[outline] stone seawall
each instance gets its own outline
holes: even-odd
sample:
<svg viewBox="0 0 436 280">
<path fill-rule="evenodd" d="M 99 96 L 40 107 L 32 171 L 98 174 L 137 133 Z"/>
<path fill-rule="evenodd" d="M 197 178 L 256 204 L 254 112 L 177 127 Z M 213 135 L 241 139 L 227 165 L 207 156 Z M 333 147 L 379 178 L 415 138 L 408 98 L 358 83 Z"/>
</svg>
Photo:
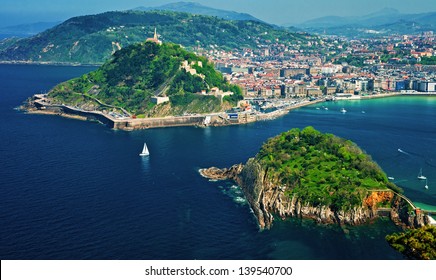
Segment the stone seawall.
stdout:
<svg viewBox="0 0 436 280">
<path fill-rule="evenodd" d="M 169 117 L 156 118 L 138 119 L 117 119 L 107 114 L 96 111 L 86 111 L 64 105 L 52 104 L 43 103 L 37 100 L 28 105 L 26 109 L 30 113 L 52 114 L 76 119 L 101 122 L 111 128 L 116 129 L 132 131 L 132 130 L 154 128 L 165 127 L 188 126 L 200 126 L 204 124 L 207 117 L 203 115 L 191 116 Z M 214 116 L 209 119 L 211 125 L 219 125 L 223 122 L 219 117 Z"/>
<path fill-rule="evenodd" d="M 166 127 L 189 126 L 200 126 L 204 124 L 205 118 L 204 116 L 185 116 L 183 117 L 177 117 L 155 118 L 140 119 L 124 120 L 117 120 L 113 122 L 113 128 L 123 130 L 133 130 L 155 128 Z"/>
</svg>

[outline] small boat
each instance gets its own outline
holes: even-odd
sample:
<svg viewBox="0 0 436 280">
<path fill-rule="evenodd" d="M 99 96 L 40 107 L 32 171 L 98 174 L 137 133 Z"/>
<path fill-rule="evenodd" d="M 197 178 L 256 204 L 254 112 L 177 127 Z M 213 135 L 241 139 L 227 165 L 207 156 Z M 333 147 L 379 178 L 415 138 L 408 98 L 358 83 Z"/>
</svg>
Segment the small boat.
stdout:
<svg viewBox="0 0 436 280">
<path fill-rule="evenodd" d="M 343 108 L 339 111 L 342 113 L 346 113 L 347 112 L 345 108 Z"/>
<path fill-rule="evenodd" d="M 421 168 L 419 173 L 417 177 L 419 180 L 427 180 L 427 178 L 426 177 L 422 175 L 422 168 Z"/>
<path fill-rule="evenodd" d="M 398 153 L 399 152 L 403 154 L 411 156 L 410 155 L 410 154 L 401 149 L 398 149 Z"/>
<path fill-rule="evenodd" d="M 367 112 L 363 111 L 362 110 L 362 114 L 365 114 Z"/>
<path fill-rule="evenodd" d="M 394 180 L 394 177 L 388 177 L 389 180 Z"/>
<path fill-rule="evenodd" d="M 426 189 L 428 189 L 428 185 L 427 180 L 426 178 L 426 185 L 423 187 Z"/>
<path fill-rule="evenodd" d="M 143 149 L 141 153 L 138 155 L 143 156 L 148 156 L 150 154 L 147 146 L 145 142 L 143 148 Z"/>
</svg>

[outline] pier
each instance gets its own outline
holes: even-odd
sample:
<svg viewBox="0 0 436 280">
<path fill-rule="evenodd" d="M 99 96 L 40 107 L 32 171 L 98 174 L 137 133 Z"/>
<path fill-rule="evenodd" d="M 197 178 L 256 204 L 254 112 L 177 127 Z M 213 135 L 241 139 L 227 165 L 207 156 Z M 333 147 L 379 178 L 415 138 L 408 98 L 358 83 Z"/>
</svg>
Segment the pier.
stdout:
<svg viewBox="0 0 436 280">
<path fill-rule="evenodd" d="M 436 226 L 436 220 L 430 215 L 436 215 L 436 210 L 430 210 L 422 209 L 416 206 L 410 199 L 403 195 L 392 190 L 388 190 L 391 192 L 395 195 L 399 197 L 403 200 L 408 203 L 415 213 L 420 213 L 427 216 L 428 220 L 430 221 L 429 224 L 433 226 Z M 391 214 L 392 208 L 388 207 L 379 207 L 381 208 L 377 208 L 377 214 L 380 216 L 389 217 Z M 374 191 L 387 191 L 385 190 L 379 189 L 381 190 L 371 190 Z"/>
<path fill-rule="evenodd" d="M 430 222 L 429 224 L 433 226 L 436 226 L 436 220 L 430 215 L 436 215 L 436 210 L 427 210 L 416 207 L 411 200 L 404 196 L 404 195 L 394 192 L 397 195 L 407 202 L 413 209 L 416 212 L 420 212 L 425 215 L 426 215 Z"/>
</svg>

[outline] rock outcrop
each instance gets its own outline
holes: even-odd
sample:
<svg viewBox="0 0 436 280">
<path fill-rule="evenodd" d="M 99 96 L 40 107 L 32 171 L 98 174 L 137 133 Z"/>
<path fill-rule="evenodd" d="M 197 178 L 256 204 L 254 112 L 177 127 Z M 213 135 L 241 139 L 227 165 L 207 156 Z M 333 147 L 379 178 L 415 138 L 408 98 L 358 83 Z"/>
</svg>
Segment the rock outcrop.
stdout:
<svg viewBox="0 0 436 280">
<path fill-rule="evenodd" d="M 403 198 L 399 196 L 395 196 L 391 204 L 392 208 L 390 213 L 390 217 L 393 222 L 399 226 L 406 228 L 419 228 L 430 224 L 430 221 L 427 215 L 423 214 L 419 209 L 411 209 L 410 205 Z"/>
<path fill-rule="evenodd" d="M 228 180 L 226 179 L 237 181 L 237 177 L 241 172 L 244 166 L 242 164 L 238 164 L 231 167 L 232 168 L 228 168 L 218 169 L 220 168 L 213 167 L 206 169 L 200 169 L 199 171 L 202 176 L 213 180 Z"/>
</svg>

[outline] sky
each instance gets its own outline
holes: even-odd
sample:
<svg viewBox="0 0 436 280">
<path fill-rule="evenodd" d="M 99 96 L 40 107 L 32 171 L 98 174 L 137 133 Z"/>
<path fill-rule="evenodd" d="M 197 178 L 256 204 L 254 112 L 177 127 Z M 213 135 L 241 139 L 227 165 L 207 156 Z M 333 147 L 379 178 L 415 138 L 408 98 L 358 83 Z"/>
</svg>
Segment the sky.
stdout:
<svg viewBox="0 0 436 280">
<path fill-rule="evenodd" d="M 184 1 L 196 2 L 210 7 L 239 12 L 248 13 L 264 21 L 275 24 L 297 24 L 312 19 L 324 16 L 336 15 L 341 16 L 352 16 L 365 15 L 386 8 L 394 8 L 403 13 L 436 12 L 436 0 L 310 0 L 195 0 L 186 0 Z M 181 1 L 179 0 L 95 0 L 1 0 L 0 9 L 0 27 L 26 23 L 62 21 L 74 16 L 93 14 L 107 11 L 132 9 L 141 6 L 151 7 Z"/>
</svg>

